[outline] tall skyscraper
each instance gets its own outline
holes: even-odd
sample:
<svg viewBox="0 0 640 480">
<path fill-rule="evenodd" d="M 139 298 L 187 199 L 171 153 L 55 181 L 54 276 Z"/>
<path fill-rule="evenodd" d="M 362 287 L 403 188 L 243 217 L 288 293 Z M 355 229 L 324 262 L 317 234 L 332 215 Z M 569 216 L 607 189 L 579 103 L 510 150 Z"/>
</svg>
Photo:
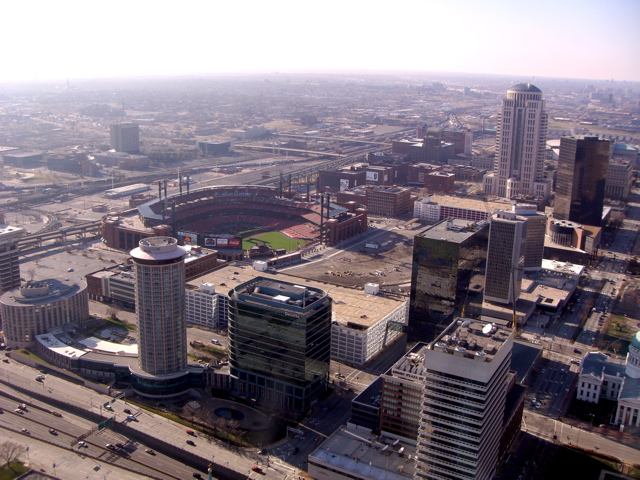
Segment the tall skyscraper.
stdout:
<svg viewBox="0 0 640 480">
<path fill-rule="evenodd" d="M 431 342 L 450 323 L 455 309 L 462 307 L 467 293 L 470 279 L 486 258 L 488 231 L 488 223 L 455 219 L 442 221 L 426 229 L 414 237 L 408 329 L 408 342 Z"/>
<path fill-rule="evenodd" d="M 239 394 L 255 399 L 266 408 L 304 412 L 325 392 L 328 382 L 330 359 L 332 300 L 325 292 L 319 289 L 261 277 L 257 277 L 238 286 L 230 292 L 229 309 L 229 343 L 231 376 L 234 380 Z"/>
<path fill-rule="evenodd" d="M 185 316 L 185 268 L 184 259 L 188 252 L 185 248 L 178 245 L 177 239 L 170 237 L 149 237 L 139 241 L 139 246 L 130 252 L 134 263 L 136 308 L 138 323 L 139 347 L 139 365 L 142 371 L 154 375 L 174 374 L 185 370 L 187 366 L 187 335 Z"/>
<path fill-rule="evenodd" d="M 118 152 L 122 152 L 136 154 L 140 152 L 139 125 L 132 123 L 123 123 L 119 124 L 114 124 L 110 126 L 110 147 Z"/>
<path fill-rule="evenodd" d="M 501 197 L 512 198 L 519 196 L 546 197 L 550 192 L 550 184 L 543 176 L 543 164 L 545 155 L 548 119 L 541 90 L 529 83 L 523 83 L 512 86 L 507 92 L 507 97 L 503 99 L 496 132 L 496 159 L 493 172 L 485 175 L 483 182 L 485 194 Z"/>
<path fill-rule="evenodd" d="M 498 211 L 491 216 L 484 295 L 484 300 L 504 304 L 511 304 L 519 297 L 524 266 L 526 233 L 527 233 L 527 220 L 518 216 L 515 212 L 503 211 Z"/>
<path fill-rule="evenodd" d="M 4 224 L 4 215 L 0 219 L 0 294 L 11 290 L 20 286 L 20 279 L 19 256 L 18 242 L 25 233 L 24 228 L 11 226 Z"/>
<path fill-rule="evenodd" d="M 417 463 L 415 478 L 433 480 L 451 479 L 464 480 L 488 480 L 494 477 L 498 465 L 500 441 L 502 435 L 507 391 L 507 378 L 510 365 L 513 342 L 513 330 L 485 322 L 460 319 L 454 322 L 433 342 L 423 349 L 425 383 L 423 392 L 422 409 L 418 434 Z"/>
<path fill-rule="evenodd" d="M 560 142 L 560 146 L 553 218 L 560 220 L 567 220 L 585 225 L 599 226 L 602 221 L 602 217 L 608 166 L 613 146 L 612 142 L 594 137 L 575 137 L 563 136 Z"/>
</svg>

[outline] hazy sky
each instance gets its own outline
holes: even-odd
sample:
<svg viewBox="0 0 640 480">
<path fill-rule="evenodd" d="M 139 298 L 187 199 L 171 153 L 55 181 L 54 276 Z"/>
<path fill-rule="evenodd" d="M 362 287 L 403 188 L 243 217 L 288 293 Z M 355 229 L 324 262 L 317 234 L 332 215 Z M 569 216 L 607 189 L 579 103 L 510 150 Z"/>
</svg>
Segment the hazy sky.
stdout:
<svg viewBox="0 0 640 480">
<path fill-rule="evenodd" d="M 317 2 L 278 0 L 201 1 L 91 0 L 3 1 L 0 5 L 0 81 L 226 72 L 278 72 L 349 69 L 435 71 L 504 74 L 524 77 L 560 77 L 640 81 L 640 0 L 439 0 L 397 1 L 325 0 Z"/>
</svg>

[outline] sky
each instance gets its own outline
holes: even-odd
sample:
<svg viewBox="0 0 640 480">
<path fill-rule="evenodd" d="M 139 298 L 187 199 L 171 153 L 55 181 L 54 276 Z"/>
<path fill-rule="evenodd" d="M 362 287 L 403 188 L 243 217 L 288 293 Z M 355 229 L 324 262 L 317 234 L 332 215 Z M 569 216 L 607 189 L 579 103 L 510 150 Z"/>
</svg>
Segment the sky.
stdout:
<svg viewBox="0 0 640 480">
<path fill-rule="evenodd" d="M 509 75 L 522 78 L 545 77 L 640 81 L 640 0 L 400 0 L 390 1 L 352 0 L 310 2 L 282 0 L 242 1 L 206 0 L 163 1 L 131 0 L 26 0 L 0 2 L 0 82 L 218 73 L 338 71 L 355 70 L 449 72 Z"/>
</svg>

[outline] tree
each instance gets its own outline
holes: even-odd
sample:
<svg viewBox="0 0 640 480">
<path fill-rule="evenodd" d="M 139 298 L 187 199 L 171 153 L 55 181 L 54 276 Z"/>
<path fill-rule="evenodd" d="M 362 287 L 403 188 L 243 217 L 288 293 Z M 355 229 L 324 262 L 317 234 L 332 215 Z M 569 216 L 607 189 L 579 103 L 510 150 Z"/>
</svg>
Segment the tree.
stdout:
<svg viewBox="0 0 640 480">
<path fill-rule="evenodd" d="M 106 313 L 107 318 L 111 319 L 112 320 L 117 320 L 118 318 L 117 313 L 118 315 L 119 310 L 115 307 L 112 306 L 112 307 L 107 308 Z"/>
<path fill-rule="evenodd" d="M 7 464 L 11 470 L 15 472 L 11 464 L 19 459 L 19 457 L 27 451 L 27 447 L 23 444 L 19 444 L 11 441 L 7 441 L 0 444 L 0 460 L 3 464 Z"/>
<path fill-rule="evenodd" d="M 30 267 L 28 269 L 27 267 L 25 274 L 26 272 L 28 279 L 29 277 L 29 281 L 33 281 L 35 276 L 35 269 L 34 267 Z"/>
</svg>

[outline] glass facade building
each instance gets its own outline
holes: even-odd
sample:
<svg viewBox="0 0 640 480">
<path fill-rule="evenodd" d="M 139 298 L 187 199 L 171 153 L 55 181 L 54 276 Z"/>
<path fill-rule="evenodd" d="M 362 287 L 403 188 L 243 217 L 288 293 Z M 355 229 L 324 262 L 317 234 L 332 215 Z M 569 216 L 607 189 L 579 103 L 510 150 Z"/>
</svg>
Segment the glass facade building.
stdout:
<svg viewBox="0 0 640 480">
<path fill-rule="evenodd" d="M 612 141 L 602 140 L 597 137 L 566 137 L 561 137 L 558 165 L 555 199 L 553 215 L 556 220 L 566 220 L 586 225 L 599 226 L 602 222 L 602 217 L 608 168 L 613 146 Z"/>
<path fill-rule="evenodd" d="M 480 267 L 486 258 L 488 235 L 488 223 L 457 220 L 444 220 L 430 227 L 414 237 L 409 317 L 408 328 L 409 342 L 422 341 L 428 343 L 438 336 L 451 321 L 455 308 L 461 308 L 464 303 L 471 277 L 480 271 Z"/>
<path fill-rule="evenodd" d="M 332 300 L 323 290 L 270 279 L 257 277 L 231 290 L 229 304 L 229 341 L 231 377 L 236 380 L 237 394 L 255 400 L 259 406 L 272 409 L 306 412 L 314 401 L 326 390 L 329 377 Z"/>
</svg>

